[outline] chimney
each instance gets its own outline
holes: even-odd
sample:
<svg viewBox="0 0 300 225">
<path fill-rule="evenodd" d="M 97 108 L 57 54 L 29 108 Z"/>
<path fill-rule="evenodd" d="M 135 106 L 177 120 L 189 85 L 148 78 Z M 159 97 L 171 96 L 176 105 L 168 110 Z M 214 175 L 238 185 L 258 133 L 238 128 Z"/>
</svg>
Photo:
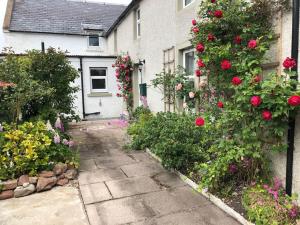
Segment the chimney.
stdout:
<svg viewBox="0 0 300 225">
<path fill-rule="evenodd" d="M 4 31 L 8 31 L 9 30 L 12 14 L 12 13 L 14 6 L 15 0 L 7 0 L 7 4 L 6 11 L 3 24 L 3 29 Z"/>
</svg>

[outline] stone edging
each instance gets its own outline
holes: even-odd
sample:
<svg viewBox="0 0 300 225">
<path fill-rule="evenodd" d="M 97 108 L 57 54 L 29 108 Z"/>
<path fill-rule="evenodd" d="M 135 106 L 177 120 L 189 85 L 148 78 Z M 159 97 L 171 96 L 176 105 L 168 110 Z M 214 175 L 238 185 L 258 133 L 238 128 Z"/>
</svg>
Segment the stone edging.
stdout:
<svg viewBox="0 0 300 225">
<path fill-rule="evenodd" d="M 235 219 L 239 222 L 244 225 L 256 225 L 248 221 L 240 214 L 230 207 L 220 199 L 212 194 L 204 190 L 200 191 L 199 190 L 199 185 L 198 185 L 193 181 L 178 171 L 174 170 L 176 174 L 180 177 L 180 179 L 191 187 L 196 191 L 201 194 L 214 204 L 219 208 Z M 161 163 L 162 161 L 160 158 L 153 153 L 147 148 L 146 151 L 149 155 Z"/>
</svg>

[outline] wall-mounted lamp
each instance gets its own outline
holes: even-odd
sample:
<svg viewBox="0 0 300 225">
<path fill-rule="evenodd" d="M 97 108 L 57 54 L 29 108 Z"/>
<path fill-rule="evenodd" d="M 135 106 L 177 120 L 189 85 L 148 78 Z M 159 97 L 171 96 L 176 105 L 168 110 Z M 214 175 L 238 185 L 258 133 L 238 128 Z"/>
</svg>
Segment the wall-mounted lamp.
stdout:
<svg viewBox="0 0 300 225">
<path fill-rule="evenodd" d="M 142 72 L 142 69 L 146 62 L 145 59 L 143 60 L 139 60 L 139 61 L 138 65 L 137 63 L 139 71 Z"/>
</svg>

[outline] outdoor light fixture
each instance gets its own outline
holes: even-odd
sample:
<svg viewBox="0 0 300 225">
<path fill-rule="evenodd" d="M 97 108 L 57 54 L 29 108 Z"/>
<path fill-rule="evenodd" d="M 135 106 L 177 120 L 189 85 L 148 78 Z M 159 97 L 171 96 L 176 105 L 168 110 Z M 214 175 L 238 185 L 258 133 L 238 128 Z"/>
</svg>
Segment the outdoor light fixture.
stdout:
<svg viewBox="0 0 300 225">
<path fill-rule="evenodd" d="M 138 65 L 137 63 L 139 71 L 141 72 L 143 67 L 145 64 L 145 59 L 143 60 L 139 60 L 139 61 Z"/>
</svg>

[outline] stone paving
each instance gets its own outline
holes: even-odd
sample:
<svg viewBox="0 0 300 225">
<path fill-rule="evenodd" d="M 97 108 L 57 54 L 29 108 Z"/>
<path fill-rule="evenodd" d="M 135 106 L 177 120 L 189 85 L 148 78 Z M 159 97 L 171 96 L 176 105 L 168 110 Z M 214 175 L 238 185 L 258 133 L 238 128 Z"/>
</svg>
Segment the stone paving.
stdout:
<svg viewBox="0 0 300 225">
<path fill-rule="evenodd" d="M 227 225 L 235 225 L 240 224 L 230 217 L 199 194 L 194 191 L 183 182 L 174 174 L 166 170 L 145 152 L 125 152 L 122 148 L 125 142 L 125 129 L 113 123 L 108 124 L 108 121 L 84 122 L 79 125 L 74 126 L 70 132 L 79 145 L 81 157 L 81 164 L 79 178 L 80 189 L 86 212 L 91 225 L 115 225 L 119 224 L 136 225 Z"/>
</svg>

